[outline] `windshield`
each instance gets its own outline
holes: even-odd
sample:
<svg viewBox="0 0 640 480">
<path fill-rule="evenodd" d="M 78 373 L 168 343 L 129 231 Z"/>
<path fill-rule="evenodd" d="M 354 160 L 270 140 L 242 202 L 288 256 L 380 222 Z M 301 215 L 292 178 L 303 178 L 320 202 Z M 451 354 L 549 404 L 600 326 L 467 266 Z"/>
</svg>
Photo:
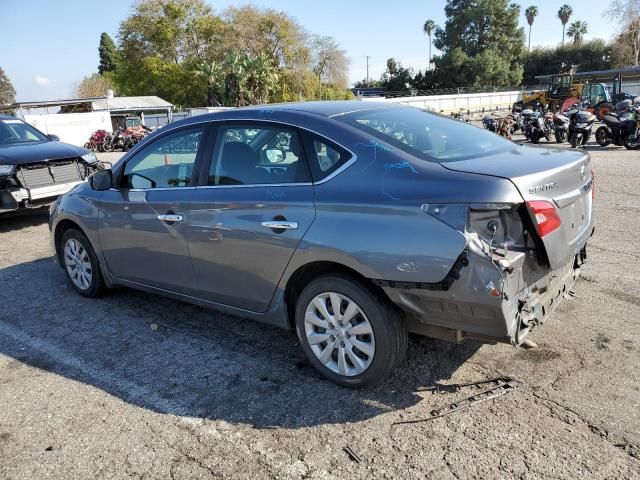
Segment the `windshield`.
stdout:
<svg viewBox="0 0 640 480">
<path fill-rule="evenodd" d="M 50 139 L 30 125 L 18 119 L 8 119 L 4 120 L 0 119 L 0 146 L 4 146 L 13 144 L 49 141 Z"/>
<path fill-rule="evenodd" d="M 337 118 L 390 144 L 421 159 L 440 163 L 463 160 L 468 158 L 511 150 L 515 147 L 513 143 L 497 135 L 460 121 L 451 119 L 411 107 L 379 109 L 351 113 Z"/>
</svg>

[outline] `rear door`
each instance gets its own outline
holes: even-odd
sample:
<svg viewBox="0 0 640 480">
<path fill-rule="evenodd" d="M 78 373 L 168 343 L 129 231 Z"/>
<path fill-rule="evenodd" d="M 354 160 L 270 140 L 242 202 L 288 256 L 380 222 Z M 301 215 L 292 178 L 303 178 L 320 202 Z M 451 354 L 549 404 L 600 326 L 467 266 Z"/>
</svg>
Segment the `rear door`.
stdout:
<svg viewBox="0 0 640 480">
<path fill-rule="evenodd" d="M 187 240 L 189 202 L 194 192 L 193 185 L 202 156 L 206 127 L 198 126 L 181 129 L 159 137 L 136 153 L 125 165 L 119 187 L 105 191 L 100 201 L 99 232 L 100 243 L 110 272 L 117 277 L 130 281 L 178 293 L 195 296 L 199 294 L 189 256 Z"/>
<path fill-rule="evenodd" d="M 202 297 L 207 300 L 255 312 L 266 312 L 280 279 L 296 248 L 315 217 L 314 192 L 298 132 L 295 128 L 268 122 L 235 122 L 218 125 L 213 151 L 206 170 L 205 186 L 196 187 L 191 199 L 189 245 L 193 266 Z"/>
</svg>

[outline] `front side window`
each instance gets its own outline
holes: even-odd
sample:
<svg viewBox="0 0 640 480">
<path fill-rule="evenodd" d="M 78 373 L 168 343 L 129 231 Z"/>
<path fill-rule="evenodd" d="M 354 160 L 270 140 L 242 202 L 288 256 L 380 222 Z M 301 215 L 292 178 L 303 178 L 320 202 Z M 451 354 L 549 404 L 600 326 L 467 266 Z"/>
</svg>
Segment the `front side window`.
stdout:
<svg viewBox="0 0 640 480">
<path fill-rule="evenodd" d="M 499 136 L 471 125 L 411 107 L 401 107 L 359 111 L 337 118 L 418 158 L 439 163 L 463 160 L 476 156 L 497 153 L 514 149 L 513 143 Z"/>
<path fill-rule="evenodd" d="M 214 155 L 209 174 L 209 185 L 241 185 L 274 184 L 305 182 L 310 181 L 298 133 L 292 129 L 276 126 L 235 125 L 219 127 Z"/>
<path fill-rule="evenodd" d="M 173 188 L 191 186 L 193 181 L 193 169 L 199 148 L 203 138 L 204 127 L 183 130 L 164 136 L 144 148 L 128 161 L 125 167 L 122 184 L 123 188 Z"/>
</svg>

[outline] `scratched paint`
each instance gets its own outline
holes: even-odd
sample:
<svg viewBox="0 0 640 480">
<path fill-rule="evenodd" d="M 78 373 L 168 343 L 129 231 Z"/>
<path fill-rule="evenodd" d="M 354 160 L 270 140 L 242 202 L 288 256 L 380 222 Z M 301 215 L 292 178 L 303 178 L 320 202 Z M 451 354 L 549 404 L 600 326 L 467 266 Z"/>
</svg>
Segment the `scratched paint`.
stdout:
<svg viewBox="0 0 640 480">
<path fill-rule="evenodd" d="M 361 147 L 369 149 L 373 149 L 373 157 L 369 163 L 356 173 L 362 173 L 377 162 L 377 151 L 391 152 L 395 149 L 379 143 L 372 139 L 367 143 L 362 142 L 355 144 L 355 147 Z"/>
<path fill-rule="evenodd" d="M 385 163 L 384 167 L 385 171 L 382 178 L 382 187 L 381 185 L 382 194 L 389 198 L 393 200 L 400 200 L 400 198 L 396 197 L 385 190 L 385 182 L 386 178 L 392 171 L 397 170 L 408 170 L 417 175 L 419 173 L 411 163 L 407 161 L 402 161 L 398 162 L 391 162 Z"/>
</svg>

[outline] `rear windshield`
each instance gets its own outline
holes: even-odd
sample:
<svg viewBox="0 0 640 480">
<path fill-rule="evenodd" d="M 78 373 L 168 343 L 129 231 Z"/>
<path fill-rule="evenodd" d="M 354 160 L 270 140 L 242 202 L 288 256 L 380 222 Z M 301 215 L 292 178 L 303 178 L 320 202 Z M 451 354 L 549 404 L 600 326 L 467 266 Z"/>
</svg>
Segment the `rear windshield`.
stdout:
<svg viewBox="0 0 640 480">
<path fill-rule="evenodd" d="M 411 107 L 368 110 L 351 113 L 336 118 L 347 123 L 421 159 L 440 163 L 464 160 L 469 158 L 507 151 L 515 148 L 513 143 L 495 134 L 463 122 Z"/>
</svg>

